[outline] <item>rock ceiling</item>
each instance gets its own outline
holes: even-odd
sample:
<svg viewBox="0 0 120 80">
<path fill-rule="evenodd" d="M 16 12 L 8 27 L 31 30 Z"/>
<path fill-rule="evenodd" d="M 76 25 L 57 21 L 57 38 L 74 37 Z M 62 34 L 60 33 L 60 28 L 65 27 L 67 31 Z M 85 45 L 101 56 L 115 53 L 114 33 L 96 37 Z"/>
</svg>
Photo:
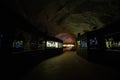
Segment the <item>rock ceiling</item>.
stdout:
<svg viewBox="0 0 120 80">
<path fill-rule="evenodd" d="M 52 35 L 55 35 L 61 33 L 67 33 L 65 32 L 71 33 L 77 35 L 77 33 L 81 33 L 82 34 L 87 31 L 90 31 L 94 29 L 98 29 L 103 27 L 108 24 L 120 18 L 119 14 L 120 14 L 119 0 L 15 0 L 13 4 L 9 5 L 13 7 L 10 8 L 12 8 L 18 12 L 18 13 L 22 15 L 34 24 L 39 30 L 47 32 Z"/>
</svg>

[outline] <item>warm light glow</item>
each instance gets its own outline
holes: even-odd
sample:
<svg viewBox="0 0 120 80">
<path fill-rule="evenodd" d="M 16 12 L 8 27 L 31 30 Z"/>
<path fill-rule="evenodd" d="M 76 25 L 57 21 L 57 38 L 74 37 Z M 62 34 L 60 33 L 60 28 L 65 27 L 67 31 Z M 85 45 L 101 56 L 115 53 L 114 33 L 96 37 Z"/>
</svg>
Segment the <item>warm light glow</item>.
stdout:
<svg viewBox="0 0 120 80">
<path fill-rule="evenodd" d="M 75 45 L 73 44 L 63 44 L 64 49 L 65 48 L 67 48 L 71 49 L 75 47 Z"/>
<path fill-rule="evenodd" d="M 65 47 L 69 46 L 74 47 L 76 45 L 72 44 L 63 44 L 63 47 Z"/>
</svg>

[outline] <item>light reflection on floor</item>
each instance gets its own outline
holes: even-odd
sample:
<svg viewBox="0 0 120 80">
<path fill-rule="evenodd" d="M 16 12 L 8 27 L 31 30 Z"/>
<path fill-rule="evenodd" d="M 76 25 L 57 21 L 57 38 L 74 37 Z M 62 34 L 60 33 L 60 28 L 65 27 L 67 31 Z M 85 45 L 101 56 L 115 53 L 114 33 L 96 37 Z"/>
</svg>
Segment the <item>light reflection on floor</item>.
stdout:
<svg viewBox="0 0 120 80">
<path fill-rule="evenodd" d="M 39 64 L 32 72 L 30 72 L 25 80 L 118 80 L 120 79 L 116 79 L 119 78 L 118 74 L 116 70 L 116 69 L 109 67 L 98 64 L 91 63 L 77 55 L 75 51 L 67 51 L 60 55 L 55 57 L 51 58 L 48 59 Z"/>
</svg>

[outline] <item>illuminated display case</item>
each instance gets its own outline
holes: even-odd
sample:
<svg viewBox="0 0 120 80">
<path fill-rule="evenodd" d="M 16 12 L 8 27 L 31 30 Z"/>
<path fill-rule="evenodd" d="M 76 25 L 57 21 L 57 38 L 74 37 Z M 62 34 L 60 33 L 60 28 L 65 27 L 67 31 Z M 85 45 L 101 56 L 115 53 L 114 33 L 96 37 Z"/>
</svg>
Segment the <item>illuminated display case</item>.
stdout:
<svg viewBox="0 0 120 80">
<path fill-rule="evenodd" d="M 106 47 L 107 49 L 120 50 L 120 32 L 115 32 L 117 33 L 113 33 L 106 35 L 105 36 L 105 41 Z"/>
<path fill-rule="evenodd" d="M 86 33 L 82 35 L 81 34 L 80 43 L 80 47 L 83 48 L 87 48 L 88 47 L 87 44 L 87 40 L 88 42 L 87 38 L 87 34 Z"/>
<path fill-rule="evenodd" d="M 36 49 L 37 47 L 37 41 L 36 40 L 32 40 L 30 44 L 31 49 Z"/>
<path fill-rule="evenodd" d="M 52 36 L 46 35 L 45 39 L 45 43 L 46 49 L 58 49 L 62 48 L 63 42 L 63 41 L 57 38 Z"/>
<path fill-rule="evenodd" d="M 62 48 L 62 43 L 54 41 L 46 41 L 46 47 L 49 48 Z"/>
<path fill-rule="evenodd" d="M 45 48 L 45 40 L 42 38 L 41 37 L 38 41 L 38 49 L 44 50 Z"/>
<path fill-rule="evenodd" d="M 86 48 L 87 46 L 87 40 L 81 40 L 81 46 L 82 48 Z"/>
<path fill-rule="evenodd" d="M 79 48 L 81 44 L 81 40 L 77 40 L 77 45 Z"/>
<path fill-rule="evenodd" d="M 96 36 L 95 36 L 89 39 L 89 47 L 92 48 L 97 48 L 98 44 L 98 41 Z"/>
<path fill-rule="evenodd" d="M 14 40 L 13 44 L 13 48 L 20 49 L 24 48 L 23 41 L 21 40 Z"/>
<path fill-rule="evenodd" d="M 58 46 L 59 48 L 63 48 L 63 43 L 59 42 L 58 41 Z"/>
</svg>

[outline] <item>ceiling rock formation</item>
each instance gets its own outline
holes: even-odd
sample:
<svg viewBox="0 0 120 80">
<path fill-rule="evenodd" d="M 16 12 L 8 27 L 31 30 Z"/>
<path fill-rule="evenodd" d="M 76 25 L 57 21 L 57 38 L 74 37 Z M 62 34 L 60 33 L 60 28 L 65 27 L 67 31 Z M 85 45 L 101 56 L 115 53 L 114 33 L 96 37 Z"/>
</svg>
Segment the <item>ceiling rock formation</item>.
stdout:
<svg viewBox="0 0 120 80">
<path fill-rule="evenodd" d="M 64 44 L 65 43 L 75 43 L 75 35 L 70 33 L 59 33 L 61 34 L 57 34 L 55 37 L 62 40 Z"/>
<path fill-rule="evenodd" d="M 79 33 L 83 34 L 85 32 L 90 31 L 92 30 L 101 28 L 108 24 L 109 24 L 113 21 L 114 21 L 120 18 L 119 13 L 120 15 L 120 8 L 119 6 L 120 0 L 13 0 L 14 3 L 10 5 L 9 6 L 13 5 L 11 6 L 12 9 L 16 10 L 16 12 L 22 15 L 32 23 L 41 31 L 47 32 L 52 35 L 55 35 L 61 33 L 72 33 L 76 35 Z"/>
</svg>

